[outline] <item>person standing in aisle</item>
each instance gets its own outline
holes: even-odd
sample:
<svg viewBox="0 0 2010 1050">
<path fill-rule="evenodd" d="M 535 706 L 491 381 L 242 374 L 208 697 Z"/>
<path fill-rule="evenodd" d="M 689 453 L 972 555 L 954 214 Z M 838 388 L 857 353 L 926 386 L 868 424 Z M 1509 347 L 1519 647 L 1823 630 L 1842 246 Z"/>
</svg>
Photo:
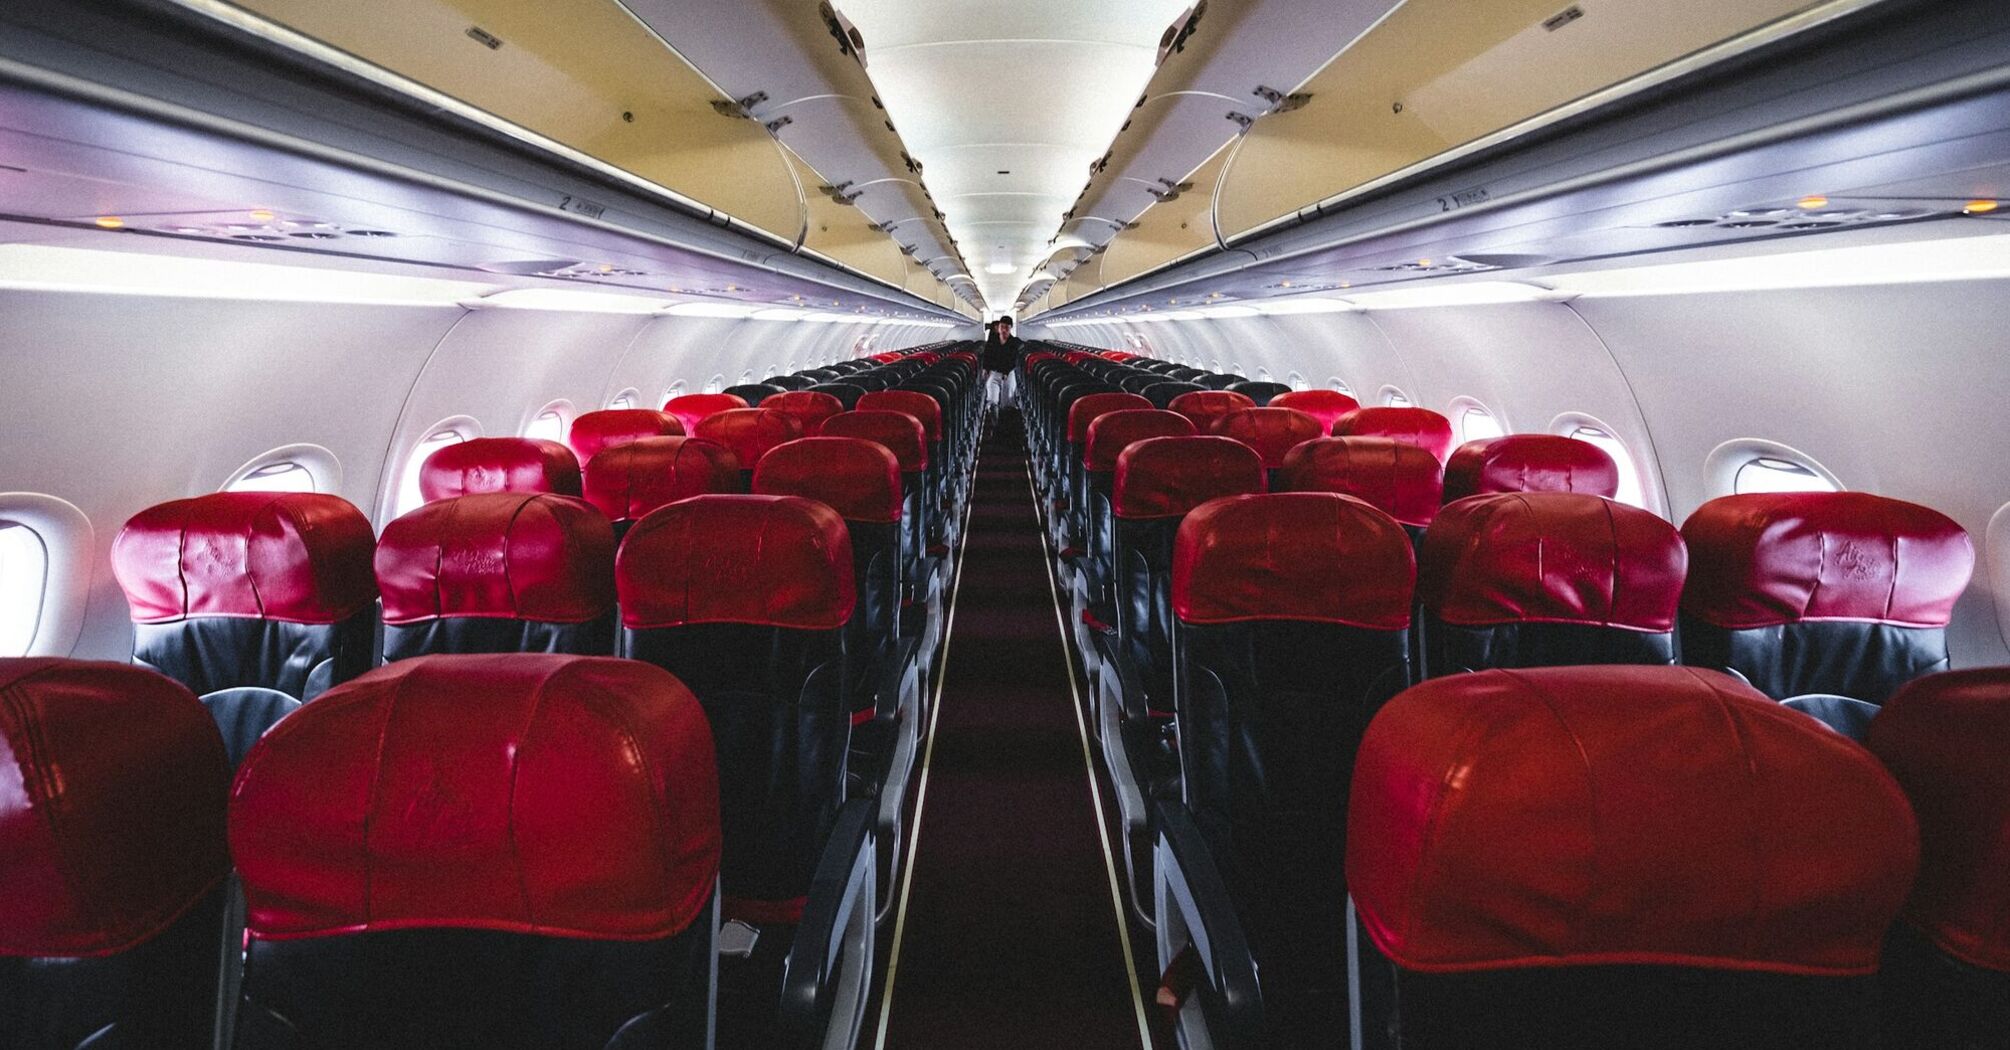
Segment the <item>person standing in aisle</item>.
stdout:
<svg viewBox="0 0 2010 1050">
<path fill-rule="evenodd" d="M 995 419 L 1011 404 L 1013 396 L 1013 374 L 1023 350 L 1023 342 L 1013 335 L 1013 317 L 1003 316 L 990 323 L 981 358 L 982 365 L 989 373 L 987 380 L 987 402 L 990 416 Z"/>
</svg>

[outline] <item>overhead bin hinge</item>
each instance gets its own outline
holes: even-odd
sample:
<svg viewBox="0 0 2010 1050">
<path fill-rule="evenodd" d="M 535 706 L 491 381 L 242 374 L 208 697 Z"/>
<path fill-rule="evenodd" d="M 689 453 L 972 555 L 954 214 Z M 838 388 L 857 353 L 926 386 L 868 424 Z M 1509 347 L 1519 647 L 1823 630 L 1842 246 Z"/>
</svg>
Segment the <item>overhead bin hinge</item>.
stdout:
<svg viewBox="0 0 2010 1050">
<path fill-rule="evenodd" d="M 786 114 L 773 120 L 764 123 L 765 129 L 772 135 L 777 133 L 783 128 L 793 123 L 792 118 Z"/>
<path fill-rule="evenodd" d="M 923 166 L 919 161 L 913 158 L 910 154 L 903 150 L 901 153 L 901 158 L 910 173 L 918 177 L 922 174 Z"/>
<path fill-rule="evenodd" d="M 1256 117 L 1238 112 L 1232 111 L 1225 114 L 1226 118 L 1237 124 L 1242 131 L 1246 132 L 1252 127 Z"/>
<path fill-rule="evenodd" d="M 1303 107 L 1313 96 L 1309 93 L 1285 93 L 1264 85 L 1259 85 L 1251 93 L 1271 106 L 1266 115 L 1271 114 L 1289 112 Z"/>
<path fill-rule="evenodd" d="M 721 116 L 738 119 L 758 119 L 753 111 L 757 106 L 768 101 L 769 97 L 765 91 L 758 91 L 735 100 L 712 100 L 711 107 Z"/>
<path fill-rule="evenodd" d="M 848 193 L 853 184 L 850 180 L 833 185 L 825 184 L 818 187 L 819 191 L 840 205 L 852 205 L 858 197 L 862 195 L 862 190 L 855 190 Z"/>
<path fill-rule="evenodd" d="M 1148 186 L 1147 191 L 1161 203 L 1168 202 L 1178 198 L 1184 191 L 1191 190 L 1194 184 L 1190 182 L 1178 182 L 1163 177 L 1158 180 L 1161 186 Z"/>
</svg>

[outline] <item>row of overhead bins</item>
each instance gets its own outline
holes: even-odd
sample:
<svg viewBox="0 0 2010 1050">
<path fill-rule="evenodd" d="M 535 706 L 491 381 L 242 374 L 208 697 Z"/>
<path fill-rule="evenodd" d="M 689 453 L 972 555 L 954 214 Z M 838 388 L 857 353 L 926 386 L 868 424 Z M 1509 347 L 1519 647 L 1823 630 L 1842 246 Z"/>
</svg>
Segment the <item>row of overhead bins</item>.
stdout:
<svg viewBox="0 0 2010 1050">
<path fill-rule="evenodd" d="M 967 316 L 978 316 L 966 268 L 872 92 L 865 73 L 832 34 L 816 4 L 779 0 L 695 4 L 674 0 L 578 0 L 566 3 L 517 0 L 240 0 L 235 6 L 368 62 L 645 181 L 714 216 Z"/>
<path fill-rule="evenodd" d="M 1317 10 L 1286 0 L 1206 0 L 1182 48 L 1168 57 L 1064 224 L 1042 279 L 1022 292 L 1020 311 L 1036 315 L 1203 253 L 1228 249 L 1269 229 L 1320 213 L 1415 168 L 1502 140 L 1709 59 L 1866 5 L 1867 0 L 1702 0 L 1673 5 L 1656 0 L 1494 0 L 1346 0 Z"/>
</svg>

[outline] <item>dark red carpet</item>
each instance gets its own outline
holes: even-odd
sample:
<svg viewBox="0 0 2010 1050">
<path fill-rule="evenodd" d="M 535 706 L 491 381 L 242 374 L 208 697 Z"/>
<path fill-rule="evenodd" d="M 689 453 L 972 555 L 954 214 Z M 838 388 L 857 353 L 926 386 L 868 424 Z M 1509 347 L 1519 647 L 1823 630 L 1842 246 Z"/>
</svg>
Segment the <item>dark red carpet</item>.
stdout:
<svg viewBox="0 0 2010 1050">
<path fill-rule="evenodd" d="M 886 1046 L 900 1050 L 1008 1048 L 1139 1048 L 1140 1039 L 1101 847 L 1023 453 L 1016 426 L 986 444 L 976 485 L 904 936 L 893 982 Z"/>
</svg>

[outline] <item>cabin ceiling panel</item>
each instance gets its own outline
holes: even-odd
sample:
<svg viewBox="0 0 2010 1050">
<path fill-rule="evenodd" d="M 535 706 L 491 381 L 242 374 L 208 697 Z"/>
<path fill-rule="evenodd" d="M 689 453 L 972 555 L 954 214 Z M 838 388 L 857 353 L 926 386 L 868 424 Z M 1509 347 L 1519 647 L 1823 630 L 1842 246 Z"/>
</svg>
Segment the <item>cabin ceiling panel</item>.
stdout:
<svg viewBox="0 0 2010 1050">
<path fill-rule="evenodd" d="M 1023 0 L 1012 4 L 965 0 L 919 5 L 893 0 L 840 0 L 837 7 L 863 34 L 865 67 L 908 146 L 972 267 L 983 300 L 996 309 L 1013 302 L 1043 261 L 1066 210 L 1088 179 L 1089 165 L 1105 152 L 1157 64 L 1159 38 L 1187 8 L 1186 0 L 1113 0 L 1089 5 L 1066 0 Z"/>
</svg>

